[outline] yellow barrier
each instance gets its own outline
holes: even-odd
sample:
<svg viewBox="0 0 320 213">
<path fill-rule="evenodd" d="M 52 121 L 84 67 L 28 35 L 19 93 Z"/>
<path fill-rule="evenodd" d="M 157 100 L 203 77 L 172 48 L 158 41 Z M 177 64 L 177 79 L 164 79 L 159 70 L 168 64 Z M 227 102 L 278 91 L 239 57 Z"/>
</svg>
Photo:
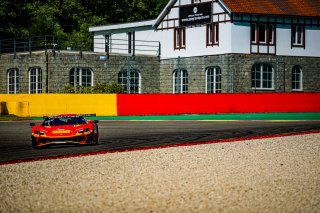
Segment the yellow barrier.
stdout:
<svg viewBox="0 0 320 213">
<path fill-rule="evenodd" d="M 13 114 L 19 116 L 26 116 L 35 117 L 47 115 L 60 114 L 95 114 L 98 116 L 117 116 L 117 107 L 116 94 L 0 94 L 1 114 Z"/>
</svg>

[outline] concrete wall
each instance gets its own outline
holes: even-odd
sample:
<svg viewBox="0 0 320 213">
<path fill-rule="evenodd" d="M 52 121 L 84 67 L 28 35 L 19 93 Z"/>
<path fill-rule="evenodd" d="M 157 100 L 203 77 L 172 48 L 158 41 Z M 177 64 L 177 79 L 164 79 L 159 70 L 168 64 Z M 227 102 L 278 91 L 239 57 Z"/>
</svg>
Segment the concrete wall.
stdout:
<svg viewBox="0 0 320 213">
<path fill-rule="evenodd" d="M 289 112 L 320 112 L 320 93 L 265 93 L 263 94 L 159 94 L 155 95 L 145 94 L 130 95 L 126 94 L 119 94 L 117 97 L 118 115 L 162 115 L 185 114 L 206 114 L 229 113 L 254 113 Z"/>
<path fill-rule="evenodd" d="M 117 110 L 116 95 L 114 94 L 72 94 L 38 94 L 8 95 L 0 94 L 1 114 L 13 114 L 18 116 L 29 117 L 29 116 L 34 117 L 57 114 L 95 114 L 99 116 L 104 115 L 113 116 L 117 115 Z"/>
<path fill-rule="evenodd" d="M 23 95 L 0 95 L 0 114 L 13 114 L 19 116 L 29 116 L 34 117 L 57 114 L 95 114 L 98 116 L 114 116 L 118 115 L 122 116 L 133 115 L 161 115 L 184 114 L 205 114 L 228 113 L 259 113 L 282 112 L 320 112 L 320 93 L 279 93 L 247 94 L 240 93 L 238 94 L 117 94 L 119 95 L 111 94 L 107 95 L 95 94 L 45 94 Z"/>
</svg>

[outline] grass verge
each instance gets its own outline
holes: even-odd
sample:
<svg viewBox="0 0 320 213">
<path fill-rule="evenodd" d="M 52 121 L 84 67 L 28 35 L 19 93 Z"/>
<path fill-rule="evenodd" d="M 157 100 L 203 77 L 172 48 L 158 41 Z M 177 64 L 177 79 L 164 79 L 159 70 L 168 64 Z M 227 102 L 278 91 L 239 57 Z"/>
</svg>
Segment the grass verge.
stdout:
<svg viewBox="0 0 320 213">
<path fill-rule="evenodd" d="M 30 117 L 19 117 L 15 115 L 1 115 L 0 113 L 0 121 L 13 121 L 26 120 L 30 120 Z"/>
</svg>

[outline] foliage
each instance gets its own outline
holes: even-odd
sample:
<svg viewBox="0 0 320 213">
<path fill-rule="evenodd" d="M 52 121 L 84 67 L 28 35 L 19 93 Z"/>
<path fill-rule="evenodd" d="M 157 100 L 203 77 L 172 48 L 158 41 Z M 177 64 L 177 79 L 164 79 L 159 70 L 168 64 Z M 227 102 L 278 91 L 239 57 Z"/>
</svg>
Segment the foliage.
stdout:
<svg viewBox="0 0 320 213">
<path fill-rule="evenodd" d="M 91 35 L 88 30 L 89 26 L 103 25 L 152 19 L 156 18 L 169 0 L 119 0 L 115 1 L 107 0 L 25 0 L 0 0 L 0 39 L 29 37 L 47 35 L 53 35 L 61 40 L 72 37 L 82 38 L 85 42 L 84 46 L 88 45 Z"/>
<path fill-rule="evenodd" d="M 101 83 L 103 84 L 97 84 L 91 87 L 81 86 L 74 87 L 70 85 L 64 87 L 63 93 L 78 94 L 103 94 L 120 93 L 124 93 L 124 92 L 123 88 L 119 85 L 115 83 L 110 84 L 105 84 Z"/>
</svg>

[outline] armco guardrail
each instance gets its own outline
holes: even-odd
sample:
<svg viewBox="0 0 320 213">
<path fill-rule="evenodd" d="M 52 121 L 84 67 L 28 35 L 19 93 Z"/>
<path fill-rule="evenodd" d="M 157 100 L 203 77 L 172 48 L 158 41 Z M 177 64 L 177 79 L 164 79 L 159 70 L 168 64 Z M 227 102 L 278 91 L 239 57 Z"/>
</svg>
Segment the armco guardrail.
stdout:
<svg viewBox="0 0 320 213">
<path fill-rule="evenodd" d="M 0 94 L 1 114 L 13 114 L 19 116 L 29 116 L 33 117 L 56 114 L 66 113 L 89 114 L 95 114 L 98 116 L 112 116 L 143 115 L 167 115 L 190 114 L 206 114 L 229 113 L 259 113 L 292 112 L 320 112 L 320 93 L 269 93 L 257 94 L 251 93 L 249 94 L 14 94 Z"/>
<path fill-rule="evenodd" d="M 136 94 L 119 94 L 117 97 L 117 114 L 121 116 L 130 115 L 162 115 L 185 114 L 205 114 L 228 113 L 259 113 L 282 112 L 320 112 L 320 93 L 265 93 L 261 94 L 249 93 L 244 94 Z"/>
</svg>

